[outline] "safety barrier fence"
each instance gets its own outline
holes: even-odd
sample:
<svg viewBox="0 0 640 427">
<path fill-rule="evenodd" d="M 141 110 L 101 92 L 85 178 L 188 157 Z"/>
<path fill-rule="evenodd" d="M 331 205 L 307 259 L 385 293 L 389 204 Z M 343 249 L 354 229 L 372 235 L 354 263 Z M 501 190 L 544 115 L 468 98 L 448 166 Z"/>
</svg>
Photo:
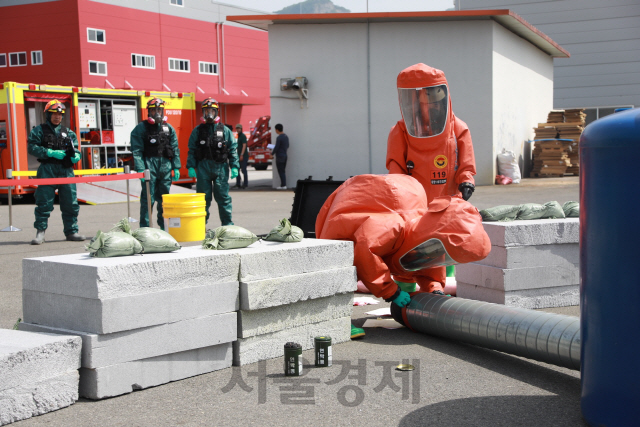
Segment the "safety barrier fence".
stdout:
<svg viewBox="0 0 640 427">
<path fill-rule="evenodd" d="M 134 179 L 144 178 L 147 192 L 147 197 L 150 219 L 152 215 L 151 211 L 150 190 L 149 186 L 150 174 L 149 170 L 139 173 L 130 173 L 129 166 L 122 168 L 74 170 L 75 177 L 61 178 L 32 178 L 37 176 L 37 171 L 14 171 L 7 168 L 6 175 L 7 179 L 0 180 L 0 187 L 8 186 L 9 227 L 0 230 L 4 232 L 19 231 L 22 229 L 12 226 L 12 191 L 13 187 L 27 185 L 31 186 L 36 185 L 57 185 L 109 181 L 113 181 L 126 180 L 127 208 L 128 217 L 131 222 L 137 221 L 130 216 L 130 203 L 129 180 Z M 28 180 L 16 179 L 13 178 L 29 178 Z"/>
</svg>

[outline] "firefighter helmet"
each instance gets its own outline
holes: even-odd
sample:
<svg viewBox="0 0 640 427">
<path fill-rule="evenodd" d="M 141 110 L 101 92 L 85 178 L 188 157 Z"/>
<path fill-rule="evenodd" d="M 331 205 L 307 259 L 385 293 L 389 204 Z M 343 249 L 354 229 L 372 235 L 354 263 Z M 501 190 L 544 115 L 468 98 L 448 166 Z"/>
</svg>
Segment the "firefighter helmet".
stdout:
<svg viewBox="0 0 640 427">
<path fill-rule="evenodd" d="M 165 101 L 159 98 L 153 98 L 147 102 L 148 117 L 148 121 L 152 124 L 159 124 L 168 119 L 164 115 L 164 111 Z"/>
<path fill-rule="evenodd" d="M 56 99 L 50 101 L 45 105 L 44 112 L 47 113 L 60 113 L 64 114 L 66 109 L 63 103 Z"/>
</svg>

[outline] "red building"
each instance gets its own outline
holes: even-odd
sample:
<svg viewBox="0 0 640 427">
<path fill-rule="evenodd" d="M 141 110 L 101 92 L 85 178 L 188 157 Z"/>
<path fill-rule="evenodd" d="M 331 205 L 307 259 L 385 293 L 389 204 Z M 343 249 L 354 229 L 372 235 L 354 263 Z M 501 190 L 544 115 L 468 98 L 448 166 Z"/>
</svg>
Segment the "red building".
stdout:
<svg viewBox="0 0 640 427">
<path fill-rule="evenodd" d="M 213 97 L 221 103 L 222 122 L 230 124 L 242 123 L 248 131 L 250 122 L 270 113 L 269 92 L 268 32 L 225 22 L 227 15 L 247 14 L 247 10 L 205 0 L 10 0 L 0 5 L 1 20 L 0 33 L 0 82 L 15 81 L 25 83 L 148 91 L 191 92 L 195 94 L 196 105 L 206 97 Z"/>
</svg>

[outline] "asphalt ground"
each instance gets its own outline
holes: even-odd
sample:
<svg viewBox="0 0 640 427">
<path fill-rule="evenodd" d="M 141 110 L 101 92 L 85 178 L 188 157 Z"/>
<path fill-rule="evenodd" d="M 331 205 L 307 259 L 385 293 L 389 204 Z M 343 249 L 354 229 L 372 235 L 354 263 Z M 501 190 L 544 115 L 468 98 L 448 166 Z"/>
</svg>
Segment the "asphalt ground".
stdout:
<svg viewBox="0 0 640 427">
<path fill-rule="evenodd" d="M 580 413 L 580 377 L 579 372 L 454 341 L 400 329 L 366 328 L 366 337 L 333 346 L 333 367 L 313 368 L 313 350 L 304 351 L 305 364 L 303 377 L 283 377 L 283 357 L 239 367 L 230 368 L 99 401 L 81 399 L 72 406 L 16 423 L 21 426 L 208 426 L 212 425 L 407 426 L 585 426 Z M 22 259 L 70 253 L 84 252 L 84 242 L 65 242 L 58 205 L 53 211 L 46 234 L 47 242 L 39 247 L 28 244 L 35 235 L 33 227 L 33 203 L 13 205 L 13 225 L 23 231 L 0 233 L 0 253 L 4 259 L 0 281 L 0 328 L 11 328 L 22 315 L 21 299 Z M 247 190 L 232 190 L 234 223 L 259 234 L 265 234 L 291 213 L 295 192 L 271 190 L 271 169 L 263 172 L 249 171 L 250 184 Z M 469 201 L 480 209 L 499 205 L 579 200 L 578 176 L 561 178 L 527 179 L 518 185 L 478 187 Z M 79 220 L 81 234 L 91 237 L 99 230 L 105 231 L 128 214 L 126 204 L 81 205 Z M 354 307 L 353 323 L 359 326 L 368 318 L 377 318 L 365 312 L 389 306 L 379 299 L 380 304 Z M 578 317 L 578 306 L 546 310 Z M 0 205 L 0 229 L 8 226 L 8 207 Z M 416 367 L 413 371 L 399 372 L 394 366 L 408 362 Z M 214 210 L 207 228 L 219 226 Z M 131 203 L 132 216 L 137 217 L 139 204 Z"/>
</svg>

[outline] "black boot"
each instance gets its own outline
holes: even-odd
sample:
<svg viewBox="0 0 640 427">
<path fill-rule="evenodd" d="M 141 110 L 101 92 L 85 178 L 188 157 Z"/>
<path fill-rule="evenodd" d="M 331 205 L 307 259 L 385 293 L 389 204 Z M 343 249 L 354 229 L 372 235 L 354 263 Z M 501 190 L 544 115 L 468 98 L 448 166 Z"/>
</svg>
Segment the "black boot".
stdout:
<svg viewBox="0 0 640 427">
<path fill-rule="evenodd" d="M 66 240 L 69 241 L 84 241 L 86 236 L 80 235 L 78 233 L 74 233 L 66 236 Z"/>
<path fill-rule="evenodd" d="M 37 233 L 35 239 L 34 238 L 31 242 L 31 245 L 39 245 L 45 242 L 45 230 L 39 230 L 38 228 Z"/>
</svg>

